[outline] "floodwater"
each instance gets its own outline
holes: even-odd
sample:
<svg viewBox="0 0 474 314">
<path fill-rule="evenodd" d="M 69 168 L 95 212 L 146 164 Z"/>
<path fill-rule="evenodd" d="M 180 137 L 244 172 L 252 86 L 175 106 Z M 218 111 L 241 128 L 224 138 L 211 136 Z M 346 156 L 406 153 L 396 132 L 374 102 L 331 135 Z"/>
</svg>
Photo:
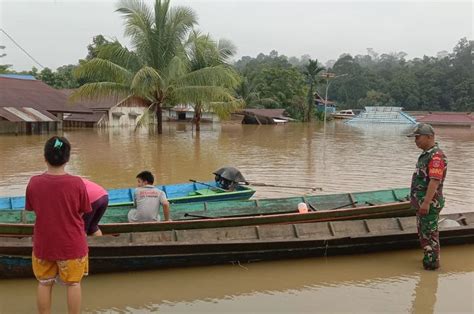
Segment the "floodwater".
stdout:
<svg viewBox="0 0 474 314">
<path fill-rule="evenodd" d="M 474 313 L 474 245 L 442 248 L 442 269 L 436 273 L 421 270 L 421 251 L 412 250 L 352 256 L 162 270 L 105 275 L 93 275 L 83 281 L 83 310 L 92 313 L 146 313 L 157 312 L 229 313 L 373 312 L 454 313 Z M 109 130 L 65 130 L 62 134 L 70 139 L 74 149 L 67 171 L 92 179 L 108 188 L 129 187 L 135 185 L 135 175 L 146 168 L 157 174 L 157 183 L 178 183 L 190 180 L 212 180 L 214 170 L 229 164 L 240 169 L 248 181 L 282 185 L 320 187 L 323 193 L 350 192 L 408 186 L 419 151 L 413 140 L 404 136 L 411 128 L 399 126 L 349 126 L 338 121 L 328 123 L 325 131 L 317 124 L 295 124 L 275 126 L 256 126 L 235 124 L 203 125 L 203 130 L 198 136 L 188 124 L 175 123 L 165 124 L 164 135 L 158 136 L 146 130 L 113 129 Z M 474 129 L 458 128 L 437 128 L 437 140 L 449 159 L 448 174 L 445 185 L 447 204 L 444 212 L 459 212 L 474 211 L 474 177 L 471 173 L 474 162 Z M 50 135 L 0 136 L 0 196 L 22 195 L 30 176 L 45 171 L 41 148 Z M 0 280 L 0 313 L 30 313 L 35 311 L 35 280 Z M 312 190 L 269 187 L 257 187 L 256 198 L 289 196 L 316 193 Z M 66 311 L 64 287 L 56 287 L 53 300 L 55 313 Z"/>
</svg>

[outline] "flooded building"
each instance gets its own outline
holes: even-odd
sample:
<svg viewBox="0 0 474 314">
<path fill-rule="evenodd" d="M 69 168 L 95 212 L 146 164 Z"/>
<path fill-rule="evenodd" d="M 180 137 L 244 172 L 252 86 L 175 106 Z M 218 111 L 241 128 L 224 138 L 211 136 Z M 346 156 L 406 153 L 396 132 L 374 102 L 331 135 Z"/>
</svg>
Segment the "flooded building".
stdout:
<svg viewBox="0 0 474 314">
<path fill-rule="evenodd" d="M 436 126 L 449 126 L 468 127 L 472 127 L 474 124 L 474 115 L 470 112 L 426 112 L 428 113 L 419 114 L 417 117 L 417 121 L 423 123 L 427 123 Z"/>
<path fill-rule="evenodd" d="M 84 107 L 79 104 L 75 105 L 69 104 L 67 98 L 64 94 L 29 75 L 21 75 L 5 74 L 0 76 L 0 133 L 13 133 L 17 134 L 24 133 L 39 133 L 57 130 L 63 128 L 63 120 L 65 115 L 74 113 L 91 114 L 91 110 Z"/>
<path fill-rule="evenodd" d="M 195 110 L 193 106 L 189 104 L 179 104 L 171 108 L 163 111 L 163 117 L 171 121 L 190 121 L 194 119 Z M 202 111 L 201 116 L 201 122 L 219 122 L 219 118 L 214 112 L 208 111 Z"/>
<path fill-rule="evenodd" d="M 336 106 L 335 102 L 328 99 L 327 100 L 320 95 L 316 92 L 314 95 L 315 104 L 317 112 L 324 112 L 326 109 L 326 114 L 334 114 L 336 111 Z"/>
<path fill-rule="evenodd" d="M 285 123 L 294 119 L 292 119 L 285 115 L 285 109 L 244 109 L 237 113 L 238 114 L 243 116 L 242 120 L 242 124 L 260 124 L 258 125 L 267 124 L 280 124 Z"/>
<path fill-rule="evenodd" d="M 121 98 L 110 96 L 112 97 L 104 97 L 99 100 L 80 101 L 80 103 L 92 111 L 92 114 L 86 114 L 76 113 L 67 115 L 64 119 L 65 126 L 72 127 L 135 127 L 137 123 L 147 108 L 148 106 L 143 105 L 138 101 L 132 101 L 124 102 Z M 60 91 L 68 97 L 74 92 L 74 90 L 64 89 Z"/>
<path fill-rule="evenodd" d="M 364 111 L 358 115 L 351 119 L 346 122 L 350 124 L 355 123 L 377 123 L 400 124 L 416 124 L 417 122 L 413 117 L 406 113 L 402 111 L 402 107 L 376 106 L 366 106 Z"/>
</svg>

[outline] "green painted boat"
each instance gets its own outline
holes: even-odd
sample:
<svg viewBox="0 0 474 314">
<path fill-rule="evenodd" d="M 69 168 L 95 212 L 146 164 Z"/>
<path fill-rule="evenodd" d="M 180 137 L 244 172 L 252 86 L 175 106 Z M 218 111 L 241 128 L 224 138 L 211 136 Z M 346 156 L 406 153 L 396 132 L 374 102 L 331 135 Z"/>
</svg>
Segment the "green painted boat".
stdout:
<svg viewBox="0 0 474 314">
<path fill-rule="evenodd" d="M 209 228 L 254 225 L 323 221 L 378 218 L 415 215 L 408 201 L 409 188 L 399 188 L 395 189 L 362 192 L 269 199 L 233 201 L 207 202 L 180 204 L 170 204 L 172 222 L 164 222 L 128 223 L 127 216 L 130 206 L 120 206 L 108 208 L 100 223 L 101 230 L 105 233 L 141 232 L 171 230 Z M 32 235 L 35 217 L 34 213 L 21 210 L 1 210 L 0 215 L 0 236 L 11 235 Z M 305 203 L 310 210 L 306 213 L 299 213 L 298 208 L 298 203 Z"/>
</svg>

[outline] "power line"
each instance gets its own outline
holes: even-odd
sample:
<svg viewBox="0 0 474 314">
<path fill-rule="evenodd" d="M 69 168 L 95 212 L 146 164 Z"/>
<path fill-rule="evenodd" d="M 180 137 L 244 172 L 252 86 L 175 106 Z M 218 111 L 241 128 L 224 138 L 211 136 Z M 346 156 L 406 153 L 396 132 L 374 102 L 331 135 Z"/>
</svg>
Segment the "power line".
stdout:
<svg viewBox="0 0 474 314">
<path fill-rule="evenodd" d="M 45 67 L 41 64 L 32 56 L 23 48 L 7 33 L 4 29 L 0 28 L 0 32 L 1 31 L 19 48 L 31 59 L 42 68 L 44 69 Z"/>
</svg>

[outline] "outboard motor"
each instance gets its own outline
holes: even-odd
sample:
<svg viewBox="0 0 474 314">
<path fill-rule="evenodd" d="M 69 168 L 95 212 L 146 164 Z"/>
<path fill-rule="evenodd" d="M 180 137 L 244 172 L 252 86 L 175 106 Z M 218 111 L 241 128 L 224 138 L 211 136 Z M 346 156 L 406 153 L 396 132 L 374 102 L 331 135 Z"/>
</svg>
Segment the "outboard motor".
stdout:
<svg viewBox="0 0 474 314">
<path fill-rule="evenodd" d="M 217 186 L 221 188 L 229 191 L 233 191 L 237 188 L 239 184 L 248 184 L 243 176 L 239 170 L 233 167 L 224 167 L 215 171 L 213 174 L 215 174 L 215 179 Z"/>
</svg>

